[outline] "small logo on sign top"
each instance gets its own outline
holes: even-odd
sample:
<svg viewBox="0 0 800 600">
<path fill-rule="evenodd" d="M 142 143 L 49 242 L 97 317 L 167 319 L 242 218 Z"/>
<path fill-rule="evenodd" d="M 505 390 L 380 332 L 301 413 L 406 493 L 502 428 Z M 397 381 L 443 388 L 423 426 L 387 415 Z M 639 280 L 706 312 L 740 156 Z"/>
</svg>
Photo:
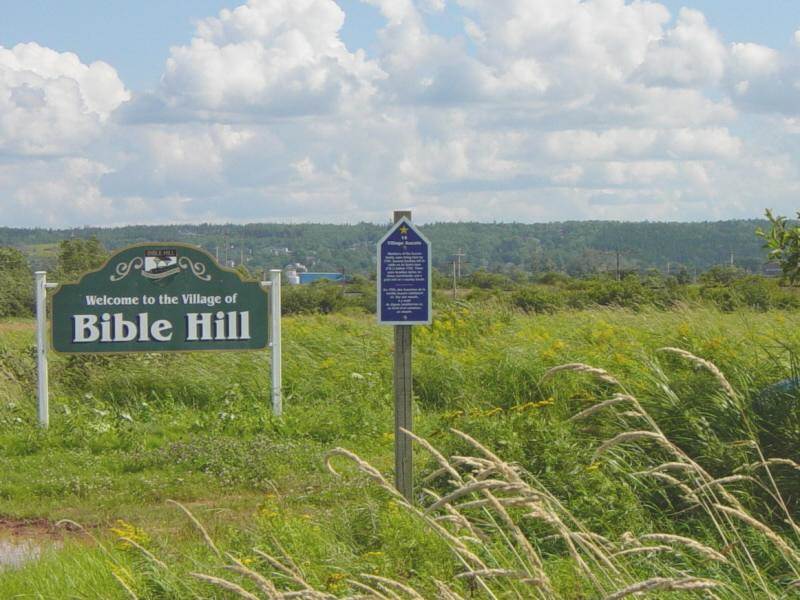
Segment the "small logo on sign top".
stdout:
<svg viewBox="0 0 800 600">
<path fill-rule="evenodd" d="M 162 279 L 179 273 L 184 270 L 190 270 L 194 276 L 203 281 L 211 281 L 211 275 L 207 273 L 206 265 L 200 261 L 194 261 L 185 255 L 179 257 L 177 249 L 173 248 L 152 248 L 144 250 L 144 254 L 119 263 L 114 267 L 114 273 L 108 278 L 113 282 L 117 282 L 126 278 L 130 273 L 139 271 L 140 275 L 149 279 Z"/>
<path fill-rule="evenodd" d="M 159 249 L 149 249 L 145 250 L 144 261 L 144 267 L 142 273 L 146 277 L 154 279 L 161 279 L 177 273 L 181 270 L 178 264 L 178 257 L 177 250 L 173 248 L 161 248 Z"/>
</svg>

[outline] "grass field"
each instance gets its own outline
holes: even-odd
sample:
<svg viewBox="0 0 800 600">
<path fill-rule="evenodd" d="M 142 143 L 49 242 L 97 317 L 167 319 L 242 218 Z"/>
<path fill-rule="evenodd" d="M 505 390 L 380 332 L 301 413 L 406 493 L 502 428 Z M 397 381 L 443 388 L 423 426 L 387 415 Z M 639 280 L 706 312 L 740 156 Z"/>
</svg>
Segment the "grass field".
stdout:
<svg viewBox="0 0 800 600">
<path fill-rule="evenodd" d="M 386 597 L 413 597 L 410 592 L 370 577 L 385 577 L 415 588 L 423 597 L 524 597 L 601 598 L 646 581 L 651 592 L 691 597 L 712 593 L 721 598 L 782 598 L 800 591 L 800 531 L 794 523 L 800 510 L 800 408 L 795 394 L 765 395 L 759 391 L 796 374 L 800 339 L 800 314 L 794 311 L 721 313 L 704 307 L 662 311 L 585 310 L 527 317 L 500 305 L 455 303 L 438 310 L 434 326 L 414 328 L 415 431 L 447 456 L 484 458 L 450 461 L 455 470 L 422 482 L 442 465 L 420 446 L 416 448 L 417 506 L 427 506 L 474 481 L 505 482 L 478 485 L 428 513 L 406 506 L 346 455 L 331 459 L 339 477 L 326 469 L 325 454 L 337 447 L 349 449 L 392 480 L 391 329 L 375 326 L 373 317 L 343 314 L 286 318 L 284 326 L 285 417 L 274 420 L 269 411 L 267 353 L 52 358 L 51 365 L 51 429 L 41 432 L 35 424 L 33 322 L 25 320 L 0 321 L 0 518 L 75 522 L 51 542 L 39 559 L 19 568 L 0 571 L 0 598 L 225 598 L 237 595 L 190 573 L 227 578 L 255 594 L 262 585 L 249 569 L 271 576 L 282 590 L 301 589 L 300 578 L 320 594 L 353 595 L 369 586 Z M 735 389 L 727 392 L 712 367 L 658 348 L 679 347 L 716 365 Z M 583 362 L 610 374 L 565 371 L 542 378 L 549 368 Z M 295 581 L 253 549 L 296 563 Z M 169 500 L 179 501 L 195 515 L 223 554 L 218 555 L 189 517 Z M 464 432 L 493 451 L 493 459 L 452 430 Z M 613 401 L 577 422 L 572 416 L 608 399 Z M 659 465 L 682 463 L 687 477 Z M 766 458 L 788 459 L 762 468 Z M 244 575 L 222 568 L 234 564 Z"/>
</svg>

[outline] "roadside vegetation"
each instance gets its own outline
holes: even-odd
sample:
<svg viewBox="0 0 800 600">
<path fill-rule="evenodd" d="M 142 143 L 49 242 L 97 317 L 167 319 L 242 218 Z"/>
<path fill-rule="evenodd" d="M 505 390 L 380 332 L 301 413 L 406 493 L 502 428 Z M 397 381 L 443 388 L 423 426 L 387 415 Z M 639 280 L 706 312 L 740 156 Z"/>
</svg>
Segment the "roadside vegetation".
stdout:
<svg viewBox="0 0 800 600">
<path fill-rule="evenodd" d="M 800 413 L 795 390 L 769 386 L 796 375 L 800 317 L 792 310 L 722 312 L 714 307 L 568 310 L 530 316 L 499 301 L 441 303 L 434 325 L 414 329 L 416 433 L 448 457 L 457 474 L 440 472 L 444 465 L 421 446 L 416 449 L 417 493 L 415 508 L 407 508 L 374 474 L 392 481 L 391 336 L 368 315 L 342 314 L 288 316 L 285 324 L 286 416 L 275 420 L 268 411 L 268 357 L 265 353 L 91 357 L 53 357 L 51 429 L 41 432 L 35 424 L 33 326 L 29 319 L 4 320 L 0 328 L 0 513 L 6 517 L 69 520 L 80 525 L 65 524 L 65 541 L 28 565 L 0 574 L 2 596 L 61 598 L 65 589 L 77 597 L 131 597 L 121 582 L 140 598 L 236 597 L 202 575 L 229 580 L 258 595 L 258 582 L 224 567 L 238 564 L 268 576 L 280 590 L 297 590 L 300 583 L 274 574 L 281 570 L 260 553 L 280 561 L 320 594 L 348 595 L 392 585 L 363 575 L 383 577 L 409 585 L 425 598 L 437 595 L 441 581 L 452 593 L 528 597 L 604 597 L 646 580 L 655 588 L 706 586 L 720 598 L 781 598 L 797 580 L 798 453 Z M 609 376 L 576 368 L 546 376 L 549 368 L 578 362 L 605 369 Z M 712 362 L 729 381 L 690 356 L 658 350 L 676 346 Z M 181 502 L 207 531 L 220 555 L 205 542 L 196 524 L 169 499 Z M 377 470 L 366 468 L 334 448 L 348 449 Z M 461 494 L 472 479 L 494 482 Z M 508 521 L 486 494 L 508 508 Z M 340 476 L 327 471 L 326 457 Z"/>
<path fill-rule="evenodd" d="M 722 266 L 700 274 L 625 273 L 574 278 L 558 273 L 530 275 L 471 272 L 454 298 L 447 277 L 437 277 L 434 324 L 414 328 L 415 496 L 410 503 L 393 492 L 392 330 L 374 324 L 374 282 L 357 277 L 347 286 L 324 283 L 283 289 L 285 416 L 270 415 L 268 353 L 159 354 L 51 356 L 51 428 L 43 432 L 36 423 L 34 329 L 29 270 L 20 252 L 2 248 L 0 258 L 0 462 L 0 551 L 10 529 L 26 530 L 39 553 L 35 560 L 0 570 L 1 598 L 316 598 L 365 596 L 379 598 L 624 598 L 647 592 L 655 597 L 781 599 L 800 593 L 800 297 L 794 287 Z M 106 249 L 96 240 L 73 240 L 59 246 L 55 278 L 70 278 L 103 262 Z M 789 260 L 792 236 L 772 235 L 778 260 Z"/>
</svg>

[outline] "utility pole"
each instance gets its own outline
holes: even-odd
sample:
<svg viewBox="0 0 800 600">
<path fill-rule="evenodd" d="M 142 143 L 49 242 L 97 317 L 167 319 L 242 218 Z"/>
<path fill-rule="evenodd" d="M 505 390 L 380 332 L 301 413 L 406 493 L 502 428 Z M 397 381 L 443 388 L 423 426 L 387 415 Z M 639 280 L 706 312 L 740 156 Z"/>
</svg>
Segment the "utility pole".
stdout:
<svg viewBox="0 0 800 600">
<path fill-rule="evenodd" d="M 620 251 L 618 247 L 616 250 L 616 281 L 620 281 L 621 277 L 620 266 Z"/>
<path fill-rule="evenodd" d="M 466 256 L 466 255 L 460 247 L 455 255 L 454 255 L 457 261 L 457 276 L 460 281 L 461 275 L 461 258 Z"/>
<path fill-rule="evenodd" d="M 461 266 L 462 262 L 461 259 L 466 256 L 466 255 L 460 247 L 457 252 L 453 256 L 452 268 L 453 270 L 453 299 L 457 298 L 457 283 L 461 276 Z"/>
</svg>

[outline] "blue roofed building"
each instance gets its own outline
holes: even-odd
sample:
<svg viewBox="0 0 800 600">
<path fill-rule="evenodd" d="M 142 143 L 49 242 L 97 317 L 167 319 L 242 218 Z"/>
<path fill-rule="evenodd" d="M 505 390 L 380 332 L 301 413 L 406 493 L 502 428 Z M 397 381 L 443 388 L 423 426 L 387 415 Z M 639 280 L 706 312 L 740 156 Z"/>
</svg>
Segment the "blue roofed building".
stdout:
<svg viewBox="0 0 800 600">
<path fill-rule="evenodd" d="M 306 284 L 310 284 L 317 281 L 327 280 L 337 282 L 344 282 L 345 280 L 344 274 L 332 272 L 327 273 L 319 272 L 301 272 L 297 274 L 299 279 L 299 284 L 303 285 Z"/>
</svg>

